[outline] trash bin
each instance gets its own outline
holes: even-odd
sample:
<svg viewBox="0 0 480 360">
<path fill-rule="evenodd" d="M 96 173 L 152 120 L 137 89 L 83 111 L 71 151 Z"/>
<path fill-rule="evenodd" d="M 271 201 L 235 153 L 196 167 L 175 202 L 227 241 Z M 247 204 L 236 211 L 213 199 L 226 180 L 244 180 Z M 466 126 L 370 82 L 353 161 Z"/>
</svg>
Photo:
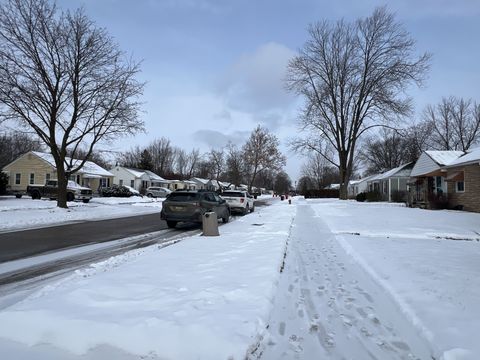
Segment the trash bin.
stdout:
<svg viewBox="0 0 480 360">
<path fill-rule="evenodd" d="M 282 202 L 285 198 L 284 195 L 281 195 L 280 199 L 281 199 Z"/>
<path fill-rule="evenodd" d="M 219 236 L 217 216 L 215 212 L 205 212 L 202 216 L 203 235 L 206 236 Z"/>
</svg>

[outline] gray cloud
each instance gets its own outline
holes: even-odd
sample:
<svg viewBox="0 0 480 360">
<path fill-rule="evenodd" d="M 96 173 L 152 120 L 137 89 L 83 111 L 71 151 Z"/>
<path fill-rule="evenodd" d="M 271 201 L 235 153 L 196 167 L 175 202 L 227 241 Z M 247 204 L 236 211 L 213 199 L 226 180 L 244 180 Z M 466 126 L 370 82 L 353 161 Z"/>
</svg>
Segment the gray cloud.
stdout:
<svg viewBox="0 0 480 360">
<path fill-rule="evenodd" d="M 236 131 L 230 134 L 225 134 L 219 131 L 213 130 L 209 130 L 205 129 L 196 131 L 192 136 L 195 141 L 208 146 L 208 147 L 216 149 L 221 148 L 225 146 L 230 142 L 236 145 L 241 146 L 246 140 L 250 136 L 250 131 Z"/>
</svg>

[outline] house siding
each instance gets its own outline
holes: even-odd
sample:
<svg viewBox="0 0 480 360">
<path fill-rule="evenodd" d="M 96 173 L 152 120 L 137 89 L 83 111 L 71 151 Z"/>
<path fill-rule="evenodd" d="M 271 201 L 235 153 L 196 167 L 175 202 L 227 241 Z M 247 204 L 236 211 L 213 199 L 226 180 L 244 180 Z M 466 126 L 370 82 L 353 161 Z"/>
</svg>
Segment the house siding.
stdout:
<svg viewBox="0 0 480 360">
<path fill-rule="evenodd" d="M 462 205 L 464 210 L 476 212 L 480 212 L 480 166 L 477 164 L 454 168 L 447 170 L 452 173 L 463 170 L 464 172 L 464 184 L 465 192 L 456 192 L 456 181 L 448 181 L 448 193 L 449 205 L 452 207 Z"/>
<path fill-rule="evenodd" d="M 411 177 L 414 177 L 426 174 L 436 170 L 440 168 L 438 164 L 434 161 L 432 160 L 428 154 L 424 153 L 423 152 L 415 164 L 410 174 Z"/>
<path fill-rule="evenodd" d="M 35 155 L 27 153 L 8 165 L 4 167 L 3 171 L 9 176 L 9 181 L 8 183 L 13 191 L 26 191 L 28 185 L 30 185 L 30 174 L 34 173 L 34 180 L 35 184 L 44 184 L 46 179 L 47 174 L 50 174 L 50 179 L 56 179 L 57 176 L 55 168 Z M 16 174 L 21 174 L 20 184 L 15 184 Z"/>
</svg>

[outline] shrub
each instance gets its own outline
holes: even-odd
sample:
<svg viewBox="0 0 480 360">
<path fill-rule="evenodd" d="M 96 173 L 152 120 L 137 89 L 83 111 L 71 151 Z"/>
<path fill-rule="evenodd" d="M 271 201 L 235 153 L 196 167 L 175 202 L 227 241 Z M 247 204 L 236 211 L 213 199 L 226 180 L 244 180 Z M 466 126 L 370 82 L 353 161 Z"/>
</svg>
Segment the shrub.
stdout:
<svg viewBox="0 0 480 360">
<path fill-rule="evenodd" d="M 362 193 L 357 194 L 356 199 L 356 201 L 360 202 L 364 202 L 366 200 L 367 194 L 364 192 L 360 192 Z"/>
<path fill-rule="evenodd" d="M 101 193 L 103 197 L 130 197 L 134 195 L 129 189 L 123 186 L 117 185 L 112 185 L 111 187 L 105 188 L 102 189 Z"/>
<path fill-rule="evenodd" d="M 8 178 L 7 174 L 4 173 L 0 171 L 0 195 L 4 195 L 6 194 L 6 190 L 8 182 Z"/>
<path fill-rule="evenodd" d="M 447 197 L 442 194 L 430 194 L 428 199 L 430 208 L 433 209 L 439 210 L 446 209 L 450 206 L 449 205 Z"/>
<path fill-rule="evenodd" d="M 382 198 L 380 192 L 376 191 L 371 191 L 366 193 L 366 200 L 369 202 L 377 202 L 382 200 Z"/>
<path fill-rule="evenodd" d="M 397 191 L 393 191 L 391 195 L 391 201 L 396 203 L 400 203 L 408 201 L 407 200 L 407 195 L 406 191 L 402 191 L 396 190 Z"/>
<path fill-rule="evenodd" d="M 305 191 L 304 196 L 306 198 L 339 198 L 339 190 L 333 189 L 310 189 Z"/>
</svg>

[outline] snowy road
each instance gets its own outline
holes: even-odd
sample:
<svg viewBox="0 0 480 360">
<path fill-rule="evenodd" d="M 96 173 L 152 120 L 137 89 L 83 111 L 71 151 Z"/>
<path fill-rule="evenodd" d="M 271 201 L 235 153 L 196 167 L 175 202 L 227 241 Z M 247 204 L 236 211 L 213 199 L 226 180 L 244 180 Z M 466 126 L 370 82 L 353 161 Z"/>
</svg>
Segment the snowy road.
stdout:
<svg viewBox="0 0 480 360">
<path fill-rule="evenodd" d="M 326 224 L 316 216 L 310 205 L 298 205 L 295 224 L 289 244 L 285 270 L 281 278 L 269 326 L 269 332 L 257 352 L 257 358 L 265 360 L 291 359 L 431 359 L 432 352 L 427 342 L 418 336 L 416 329 L 406 320 L 393 300 L 342 248 Z"/>
</svg>

